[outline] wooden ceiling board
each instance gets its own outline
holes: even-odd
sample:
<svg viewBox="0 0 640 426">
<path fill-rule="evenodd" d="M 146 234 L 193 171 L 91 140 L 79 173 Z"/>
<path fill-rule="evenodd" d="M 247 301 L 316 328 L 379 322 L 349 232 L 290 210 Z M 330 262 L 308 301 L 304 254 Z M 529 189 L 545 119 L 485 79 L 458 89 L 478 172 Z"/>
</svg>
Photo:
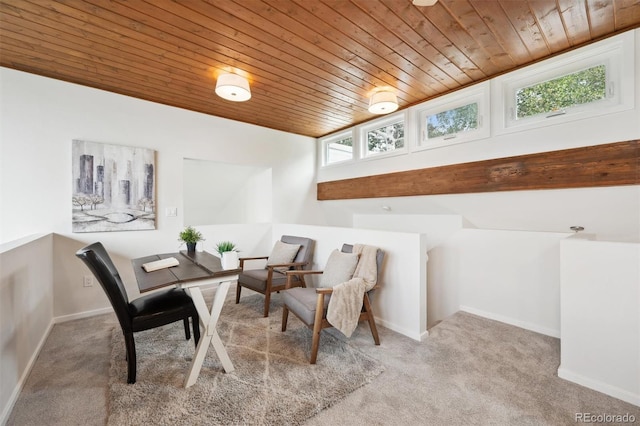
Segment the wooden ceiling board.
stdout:
<svg viewBox="0 0 640 426">
<path fill-rule="evenodd" d="M 386 86 L 396 92 L 401 109 L 626 30 L 640 27 L 640 0 L 440 0 L 432 7 L 416 7 L 408 0 L 205 0 L 171 1 L 135 0 L 0 0 L 0 66 L 28 72 L 137 98 L 307 136 L 320 137 L 374 118 L 367 110 L 370 94 Z M 215 81 L 222 72 L 236 72 L 249 78 L 253 98 L 243 103 L 229 102 L 214 95 Z"/>
<path fill-rule="evenodd" d="M 497 41 L 507 53 L 515 64 L 520 64 L 527 63 L 533 61 L 534 59 L 526 45 L 519 35 L 513 23 L 499 2 L 495 1 L 488 1 L 486 2 L 475 2 L 471 3 L 473 7 L 495 36 Z"/>
<path fill-rule="evenodd" d="M 587 0 L 587 9 L 591 32 L 591 36 L 595 38 L 602 37 L 615 31 L 615 23 L 614 18 L 615 14 L 614 9 L 614 2 L 604 2 L 600 0 Z"/>
<path fill-rule="evenodd" d="M 571 47 L 571 45 L 564 30 L 564 23 L 558 9 L 556 4 L 545 2 L 531 2 L 529 6 L 543 37 L 546 44 L 550 52 L 565 50 Z"/>
<path fill-rule="evenodd" d="M 461 1 L 459 2 L 453 2 L 447 5 L 443 3 L 443 7 L 447 8 L 448 13 L 455 18 L 458 24 L 472 39 L 476 41 L 480 47 L 488 56 L 490 61 L 496 65 L 499 69 L 506 69 L 518 66 L 506 52 L 487 24 L 478 14 L 470 2 Z"/>
<path fill-rule="evenodd" d="M 407 40 L 408 44 L 414 49 L 430 60 L 437 67 L 442 70 L 459 84 L 465 84 L 486 77 L 481 71 L 474 67 L 467 57 L 455 46 L 432 24 L 426 19 L 419 10 L 407 2 L 404 7 L 399 7 L 393 11 L 403 20 L 411 31 L 417 35 Z M 396 0 L 380 0 L 385 4 Z"/>
<path fill-rule="evenodd" d="M 638 23 L 640 20 L 640 2 L 637 0 L 614 0 L 614 13 L 615 27 L 616 31 L 626 28 L 633 27 L 638 27 Z"/>
<path fill-rule="evenodd" d="M 458 85 L 450 82 L 451 78 L 430 61 L 413 42 L 413 31 L 404 22 L 382 3 L 376 2 L 369 2 L 365 1 L 355 1 L 360 10 L 353 12 L 344 11 L 343 13 L 350 15 L 354 22 L 352 26 L 358 25 L 378 40 L 384 40 L 385 46 L 397 56 L 401 64 L 412 71 L 417 68 L 425 77 L 418 73 L 420 78 L 415 88 L 423 88 L 423 92 L 411 99 L 406 100 L 411 103 L 418 101 L 426 96 L 431 96 L 446 90 L 458 87 Z M 384 29 L 380 24 L 381 19 L 388 26 Z M 338 10 L 343 10 L 339 2 L 335 2 Z M 394 87 L 392 83 L 387 85 Z"/>
<path fill-rule="evenodd" d="M 588 17 L 586 5 L 586 1 L 564 0 L 558 0 L 558 5 L 564 25 L 565 32 L 571 45 L 574 46 L 587 42 L 591 39 L 590 23 Z"/>
</svg>

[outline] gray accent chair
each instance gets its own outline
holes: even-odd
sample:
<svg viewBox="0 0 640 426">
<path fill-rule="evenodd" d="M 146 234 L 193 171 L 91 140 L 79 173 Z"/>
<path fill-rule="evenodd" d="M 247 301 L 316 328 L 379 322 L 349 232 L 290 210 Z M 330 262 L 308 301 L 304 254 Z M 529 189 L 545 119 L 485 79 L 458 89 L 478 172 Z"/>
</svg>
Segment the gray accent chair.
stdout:
<svg viewBox="0 0 640 426">
<path fill-rule="evenodd" d="M 286 331 L 288 319 L 288 313 L 291 312 L 312 330 L 312 344 L 310 358 L 310 364 L 316 363 L 321 331 L 325 328 L 333 327 L 326 319 L 328 305 L 333 288 L 320 288 L 294 287 L 293 283 L 304 282 L 304 276 L 311 274 L 322 274 L 324 271 L 307 270 L 305 271 L 288 271 L 287 276 L 292 282 L 291 286 L 287 285 L 282 293 L 283 303 L 282 332 Z M 379 287 L 382 266 L 385 255 L 384 250 L 378 249 L 376 254 L 377 274 L 378 279 L 376 285 L 364 295 L 363 306 L 359 321 L 367 320 L 374 340 L 375 345 L 381 345 L 371 305 L 371 294 Z M 341 251 L 345 253 L 351 253 L 354 245 L 343 244 Z M 294 276 L 298 277 L 294 281 Z"/>
<path fill-rule="evenodd" d="M 270 305 L 271 293 L 284 290 L 287 282 L 286 270 L 281 273 L 282 268 L 299 271 L 310 269 L 312 262 L 315 245 L 315 240 L 309 238 L 285 235 L 283 235 L 279 241 L 289 244 L 299 244 L 300 247 L 296 255 L 291 263 L 287 263 L 268 265 L 261 269 L 244 270 L 244 264 L 246 260 L 266 260 L 270 256 L 248 257 L 240 258 L 240 267 L 243 271 L 239 274 L 238 283 L 236 289 L 236 304 L 240 303 L 241 290 L 243 286 L 264 295 L 265 295 L 264 310 L 264 317 L 268 317 Z M 305 285 L 303 276 L 295 276 L 291 281 L 291 286 L 301 285 Z"/>
</svg>

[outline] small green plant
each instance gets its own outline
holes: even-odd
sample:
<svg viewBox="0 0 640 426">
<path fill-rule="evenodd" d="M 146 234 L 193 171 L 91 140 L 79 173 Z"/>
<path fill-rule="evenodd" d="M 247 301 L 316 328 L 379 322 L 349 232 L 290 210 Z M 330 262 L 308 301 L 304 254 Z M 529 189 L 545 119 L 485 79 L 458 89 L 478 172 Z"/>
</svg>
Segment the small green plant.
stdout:
<svg viewBox="0 0 640 426">
<path fill-rule="evenodd" d="M 223 252 L 238 251 L 235 244 L 229 241 L 222 241 L 216 245 L 216 250 L 221 256 Z"/>
<path fill-rule="evenodd" d="M 184 230 L 179 233 L 179 241 L 182 241 L 186 243 L 196 243 L 204 240 L 202 233 L 191 226 L 187 226 Z"/>
</svg>

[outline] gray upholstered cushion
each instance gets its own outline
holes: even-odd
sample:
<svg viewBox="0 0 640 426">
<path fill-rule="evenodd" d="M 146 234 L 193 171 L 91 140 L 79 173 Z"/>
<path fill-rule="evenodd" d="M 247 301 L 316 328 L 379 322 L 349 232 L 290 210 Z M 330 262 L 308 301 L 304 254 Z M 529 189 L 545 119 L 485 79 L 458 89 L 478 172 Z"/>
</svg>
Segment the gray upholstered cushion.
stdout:
<svg viewBox="0 0 640 426">
<path fill-rule="evenodd" d="M 278 239 L 275 244 L 271 253 L 267 261 L 267 265 L 290 263 L 293 261 L 300 248 L 300 244 L 292 244 L 284 243 Z M 283 272 L 289 269 L 289 267 L 281 267 L 273 269 Z"/>
<path fill-rule="evenodd" d="M 315 241 L 312 239 L 304 237 L 300 237 L 287 235 L 283 235 L 280 240 L 284 243 L 295 244 L 300 244 L 301 246 L 293 262 L 301 262 L 306 264 L 302 269 L 311 269 L 313 256 L 315 245 Z"/>
<path fill-rule="evenodd" d="M 238 280 L 242 285 L 253 290 L 264 293 L 266 289 L 266 283 L 268 275 L 268 269 L 257 269 L 255 270 L 246 270 L 241 273 Z M 282 285 L 286 283 L 286 275 L 274 270 L 272 278 L 272 286 Z"/>
<path fill-rule="evenodd" d="M 310 325 L 314 323 L 316 309 L 317 297 L 318 297 L 314 288 L 308 288 L 296 287 L 281 292 L 283 300 L 287 307 L 306 324 Z M 325 295 L 324 300 L 324 311 L 326 311 L 331 295 Z"/>
<path fill-rule="evenodd" d="M 346 253 L 334 250 L 330 255 L 320 280 L 319 287 L 333 287 L 351 279 L 356 268 L 359 256 L 358 254 Z"/>
</svg>

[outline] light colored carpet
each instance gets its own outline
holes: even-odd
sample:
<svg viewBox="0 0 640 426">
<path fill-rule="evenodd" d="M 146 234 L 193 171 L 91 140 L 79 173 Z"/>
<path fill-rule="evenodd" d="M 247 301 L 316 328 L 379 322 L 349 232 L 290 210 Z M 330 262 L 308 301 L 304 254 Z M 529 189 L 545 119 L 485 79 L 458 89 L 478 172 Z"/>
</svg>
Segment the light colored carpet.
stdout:
<svg viewBox="0 0 640 426">
<path fill-rule="evenodd" d="M 418 342 L 379 325 L 381 345 L 375 347 L 367 324 L 361 323 L 349 340 L 335 331 L 324 330 L 318 362 L 323 363 L 323 344 L 327 334 L 378 360 L 386 369 L 372 383 L 361 387 L 304 422 L 304 426 L 350 425 L 354 426 L 389 425 L 432 426 L 507 425 L 532 425 L 539 426 L 576 425 L 576 413 L 635 415 L 636 424 L 640 424 L 640 408 L 559 378 L 556 373 L 560 360 L 560 343 L 557 339 L 459 311 L 431 329 L 430 334 L 423 342 Z M 8 426 L 59 426 L 79 425 L 104 426 L 111 411 L 109 404 L 109 363 L 113 328 L 118 326 L 115 315 L 107 314 L 54 325 L 7 422 Z M 262 321 L 262 306 L 253 306 L 254 311 L 245 318 L 246 322 Z M 223 315 L 236 307 L 232 288 L 222 311 Z M 244 289 L 241 305 L 257 294 Z M 269 319 L 275 323 L 274 331 L 279 332 L 279 317 Z M 290 328 L 300 321 L 290 318 Z M 239 370 L 240 360 L 231 358 Z M 211 404 L 207 410 L 220 409 Z M 282 296 L 276 293 L 272 297 L 277 300 Z"/>
<path fill-rule="evenodd" d="M 255 294 L 238 305 L 226 304 L 217 329 L 237 370 L 225 374 L 213 348 L 209 350 L 196 384 L 185 390 L 183 381 L 194 352 L 194 341 L 185 341 L 181 322 L 135 334 L 138 364 L 137 381 L 133 386 L 126 383 L 127 372 L 123 337 L 119 327 L 113 330 L 110 378 L 110 411 L 108 425 L 181 425 L 204 424 L 211 425 L 256 424 L 265 425 L 299 424 L 375 378 L 385 369 L 381 363 L 329 335 L 323 336 L 318 365 L 309 365 L 308 358 L 312 332 L 298 321 L 292 320 L 286 333 L 280 331 L 281 307 L 278 302 L 274 303 L 269 318 L 263 318 L 260 313 L 264 298 Z"/>
</svg>

